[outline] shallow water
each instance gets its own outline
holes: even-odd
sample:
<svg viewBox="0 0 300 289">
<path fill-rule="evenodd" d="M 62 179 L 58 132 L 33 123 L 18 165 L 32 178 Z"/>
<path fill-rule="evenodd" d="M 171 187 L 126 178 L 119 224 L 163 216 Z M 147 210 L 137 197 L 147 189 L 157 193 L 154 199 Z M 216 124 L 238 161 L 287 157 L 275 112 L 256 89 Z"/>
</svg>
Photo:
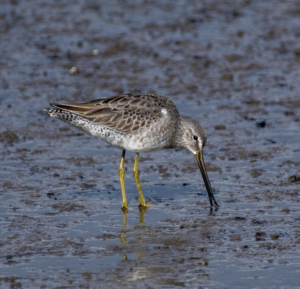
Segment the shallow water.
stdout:
<svg viewBox="0 0 300 289">
<path fill-rule="evenodd" d="M 66 1 L 13 1 L 1 3 L 0 16 L 1 53 L 0 68 L 0 145 L 1 149 L 0 192 L 0 288 L 160 288 L 299 288 L 300 242 L 299 181 L 294 182 L 289 177 L 299 175 L 300 155 L 300 97 L 299 74 L 300 48 L 299 43 L 300 7 L 297 1 L 178 1 L 174 2 L 152 1 L 74 1 L 72 6 Z M 49 102 L 82 102 L 127 92 L 156 92 L 171 97 L 181 113 L 200 122 L 208 136 L 204 157 L 215 196 L 220 206 L 217 211 L 209 211 L 207 194 L 195 159 L 190 152 L 172 150 L 141 154 L 139 170 L 144 194 L 152 208 L 144 212 L 138 209 L 137 191 L 132 173 L 134 153 L 126 153 L 126 188 L 130 209 L 127 215 L 122 215 L 118 169 L 121 151 L 43 114 Z M 71 67 L 76 67 L 79 73 L 70 74 Z"/>
</svg>

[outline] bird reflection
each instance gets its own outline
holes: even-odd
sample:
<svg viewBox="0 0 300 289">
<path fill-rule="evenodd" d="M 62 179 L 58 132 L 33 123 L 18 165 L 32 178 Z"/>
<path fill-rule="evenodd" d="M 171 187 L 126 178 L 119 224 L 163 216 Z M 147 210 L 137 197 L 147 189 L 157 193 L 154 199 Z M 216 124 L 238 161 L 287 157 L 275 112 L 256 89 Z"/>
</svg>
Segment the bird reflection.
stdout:
<svg viewBox="0 0 300 289">
<path fill-rule="evenodd" d="M 215 214 L 218 210 L 218 207 L 216 206 L 214 207 L 210 207 L 209 214 L 207 215 L 211 216 L 215 216 Z"/>
<path fill-rule="evenodd" d="M 128 211 L 124 211 L 123 209 L 123 231 L 122 229 L 120 240 L 122 244 L 128 243 L 127 242 L 126 236 L 127 226 L 127 215 Z M 142 224 L 143 224 L 145 219 L 145 215 L 147 211 L 148 207 L 139 207 L 139 223 Z M 137 259 L 140 260 L 142 259 L 143 255 L 143 253 L 138 252 L 137 255 Z M 128 260 L 128 258 L 126 254 L 124 254 L 123 257 L 124 260 Z"/>
<path fill-rule="evenodd" d="M 138 207 L 139 209 L 139 214 L 140 212 L 139 219 L 139 223 L 142 224 L 143 224 L 145 219 L 145 215 L 147 211 L 150 208 L 148 207 Z M 126 230 L 127 222 L 127 215 L 128 211 L 123 211 L 123 229 Z"/>
<path fill-rule="evenodd" d="M 143 255 L 142 253 L 137 253 L 137 259 L 140 260 L 142 259 Z M 127 255 L 125 253 L 123 256 L 124 261 L 125 260 L 129 260 Z"/>
<path fill-rule="evenodd" d="M 149 208 L 150 207 L 139 207 L 140 217 L 140 224 L 143 224 L 144 222 L 145 215 L 147 211 Z"/>
</svg>

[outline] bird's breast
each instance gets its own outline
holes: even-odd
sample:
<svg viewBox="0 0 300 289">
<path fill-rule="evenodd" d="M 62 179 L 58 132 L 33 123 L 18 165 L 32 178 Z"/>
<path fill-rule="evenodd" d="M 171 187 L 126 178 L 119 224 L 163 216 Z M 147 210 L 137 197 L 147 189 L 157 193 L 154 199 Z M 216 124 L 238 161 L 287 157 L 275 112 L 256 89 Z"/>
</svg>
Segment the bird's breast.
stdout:
<svg viewBox="0 0 300 289">
<path fill-rule="evenodd" d="M 176 130 L 176 126 L 173 122 L 172 119 L 167 116 L 159 118 L 159 121 L 153 123 L 150 127 L 146 128 L 141 128 L 137 133 L 131 134 L 126 135 L 122 141 L 122 147 L 127 150 L 137 152 L 141 152 L 154 151 L 164 149 L 171 146 L 171 142 L 174 134 Z"/>
</svg>

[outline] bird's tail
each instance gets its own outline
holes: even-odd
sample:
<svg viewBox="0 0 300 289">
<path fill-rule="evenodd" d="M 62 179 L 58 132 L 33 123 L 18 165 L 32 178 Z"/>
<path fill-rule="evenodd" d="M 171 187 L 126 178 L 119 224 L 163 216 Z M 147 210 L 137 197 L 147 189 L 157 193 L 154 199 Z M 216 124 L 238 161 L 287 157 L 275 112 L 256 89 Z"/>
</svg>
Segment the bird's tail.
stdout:
<svg viewBox="0 0 300 289">
<path fill-rule="evenodd" d="M 52 109 L 46 108 L 48 109 L 43 109 L 43 112 L 53 117 L 57 117 L 57 110 L 56 109 Z"/>
<path fill-rule="evenodd" d="M 68 121 L 67 122 L 71 121 L 75 118 L 77 117 L 77 116 L 70 112 L 66 110 L 55 107 L 54 105 L 57 105 L 55 104 L 49 104 L 53 106 L 54 106 L 54 108 L 49 108 L 42 110 L 50 116 L 52 117 L 56 117 L 64 121 Z"/>
</svg>

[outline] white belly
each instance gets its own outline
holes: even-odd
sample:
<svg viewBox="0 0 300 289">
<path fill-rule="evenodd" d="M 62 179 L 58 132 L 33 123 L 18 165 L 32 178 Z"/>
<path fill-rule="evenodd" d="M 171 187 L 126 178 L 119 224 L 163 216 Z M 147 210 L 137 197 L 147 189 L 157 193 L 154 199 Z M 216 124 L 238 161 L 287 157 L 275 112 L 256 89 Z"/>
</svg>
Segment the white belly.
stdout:
<svg viewBox="0 0 300 289">
<path fill-rule="evenodd" d="M 118 132 L 101 125 L 82 118 L 78 117 L 68 122 L 71 124 L 108 143 L 133 152 L 143 152 L 154 151 L 162 149 L 166 146 L 167 140 L 167 129 L 160 126 L 158 130 L 157 127 L 147 128 L 141 130 L 133 134 L 126 134 Z"/>
</svg>

